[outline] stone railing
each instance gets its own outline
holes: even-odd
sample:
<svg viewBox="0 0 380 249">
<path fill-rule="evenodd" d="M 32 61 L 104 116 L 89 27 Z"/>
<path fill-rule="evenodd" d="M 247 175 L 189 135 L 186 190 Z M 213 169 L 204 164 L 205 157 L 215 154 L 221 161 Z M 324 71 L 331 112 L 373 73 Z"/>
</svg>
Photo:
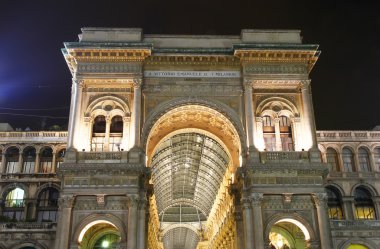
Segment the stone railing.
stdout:
<svg viewBox="0 0 380 249">
<path fill-rule="evenodd" d="M 326 141 L 349 141 L 376 140 L 380 140 L 380 131 L 317 131 L 317 139 L 319 142 Z"/>
<path fill-rule="evenodd" d="M 78 160 L 81 161 L 90 161 L 105 160 L 120 161 L 122 158 L 122 153 L 124 152 L 79 152 L 78 155 Z"/>
<path fill-rule="evenodd" d="M 0 142 L 19 142 L 24 141 L 53 142 L 66 142 L 68 134 L 68 132 L 66 131 L 31 131 L 27 132 L 0 132 Z"/>
<path fill-rule="evenodd" d="M 32 230 L 54 229 L 56 229 L 57 223 L 53 222 L 5 222 L 7 223 L 2 223 L 0 227 L 1 229 L 1 231 L 8 230 L 19 230 L 23 229 Z"/>
<path fill-rule="evenodd" d="M 304 160 L 308 160 L 309 158 L 308 152 L 306 151 L 297 152 L 293 151 L 289 152 L 281 151 L 270 151 L 266 152 L 260 152 L 260 159 L 262 163 L 269 162 L 276 162 L 291 161 Z"/>
<path fill-rule="evenodd" d="M 348 229 L 353 230 L 353 229 L 357 230 L 368 229 L 374 229 L 379 230 L 380 228 L 380 221 L 378 220 L 348 220 L 330 220 L 330 225 L 332 229 L 341 229 L 343 230 Z"/>
</svg>

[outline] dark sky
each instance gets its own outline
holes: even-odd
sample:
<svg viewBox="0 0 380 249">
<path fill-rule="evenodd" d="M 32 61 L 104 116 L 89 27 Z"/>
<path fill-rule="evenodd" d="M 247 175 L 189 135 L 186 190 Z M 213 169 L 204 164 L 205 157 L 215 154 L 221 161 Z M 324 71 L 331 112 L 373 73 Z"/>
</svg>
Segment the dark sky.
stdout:
<svg viewBox="0 0 380 249">
<path fill-rule="evenodd" d="M 304 43 L 319 44 L 322 54 L 311 74 L 314 106 L 318 130 L 335 129 L 370 129 L 380 122 L 380 15 L 375 1 L 340 1 L 254 0 L 216 1 L 212 0 L 168 1 L 127 0 L 121 1 L 104 0 L 100 1 L 40 0 L 27 1 L 17 0 L 5 0 L 0 2 L 0 122 L 9 122 L 14 127 L 41 129 L 41 125 L 48 127 L 54 124 L 66 125 L 68 119 L 55 119 L 35 117 L 13 116 L 4 113 L 57 116 L 68 117 L 68 109 L 48 110 L 11 110 L 3 108 L 19 109 L 68 107 L 71 81 L 71 76 L 60 51 L 64 41 L 76 41 L 81 27 L 142 27 L 145 33 L 178 34 L 214 34 L 239 35 L 242 28 L 269 29 L 301 29 Z"/>
</svg>

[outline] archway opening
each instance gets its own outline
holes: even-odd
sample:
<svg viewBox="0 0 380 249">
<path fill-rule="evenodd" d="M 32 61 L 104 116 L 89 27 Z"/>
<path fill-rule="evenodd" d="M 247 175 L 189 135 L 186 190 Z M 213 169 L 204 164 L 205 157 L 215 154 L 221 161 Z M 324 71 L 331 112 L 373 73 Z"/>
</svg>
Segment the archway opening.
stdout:
<svg viewBox="0 0 380 249">
<path fill-rule="evenodd" d="M 117 249 L 121 240 L 121 236 L 120 233 L 114 224 L 108 221 L 104 220 L 98 220 L 96 221 L 92 222 L 85 226 L 80 233 L 78 240 L 78 244 L 80 245 L 80 248 L 87 249 L 101 249 L 105 248 L 110 249 Z"/>
<path fill-rule="evenodd" d="M 275 224 L 271 229 L 269 235 L 269 246 L 273 249 L 307 249 L 307 243 L 310 239 L 310 235 L 306 227 L 300 222 L 296 220 L 292 219 L 282 219 L 275 223 Z"/>
<path fill-rule="evenodd" d="M 359 244 L 352 244 L 346 249 L 369 249 L 369 248 L 363 245 Z"/>
</svg>

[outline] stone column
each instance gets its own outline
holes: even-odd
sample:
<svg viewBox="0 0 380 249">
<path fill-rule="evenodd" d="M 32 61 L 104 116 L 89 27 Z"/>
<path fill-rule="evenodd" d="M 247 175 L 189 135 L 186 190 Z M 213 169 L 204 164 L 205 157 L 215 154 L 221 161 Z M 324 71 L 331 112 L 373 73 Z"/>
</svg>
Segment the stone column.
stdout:
<svg viewBox="0 0 380 249">
<path fill-rule="evenodd" d="M 261 193 L 252 193 L 251 196 L 253 215 L 254 229 L 254 247 L 255 249 L 260 248 L 264 248 L 264 233 L 262 215 L 262 209 L 261 207 L 263 198 L 263 194 Z"/>
<path fill-rule="evenodd" d="M 260 117 L 256 117 L 256 134 L 255 134 L 257 138 L 257 148 L 262 151 L 265 149 L 266 145 L 265 145 L 263 129 L 263 119 Z"/>
<path fill-rule="evenodd" d="M 300 151 L 303 149 L 302 146 L 303 143 L 302 138 L 302 133 L 300 123 L 300 118 L 297 117 L 296 119 L 295 117 L 291 119 L 292 123 L 292 132 L 294 144 L 294 150 L 296 151 Z"/>
<path fill-rule="evenodd" d="M 103 151 L 110 151 L 109 144 L 110 138 L 110 134 L 111 120 L 112 122 L 111 117 L 107 116 L 106 119 L 106 127 L 104 141 L 103 147 Z"/>
<path fill-rule="evenodd" d="M 40 173 L 40 171 L 42 172 L 42 169 L 41 171 L 40 168 L 40 153 L 37 152 L 36 155 L 35 162 L 34 173 Z"/>
<path fill-rule="evenodd" d="M 346 220 L 354 220 L 354 208 L 353 210 L 354 197 L 352 196 L 344 196 L 346 197 L 342 197 L 342 203 L 343 207 L 344 217 Z"/>
<path fill-rule="evenodd" d="M 57 165 L 56 158 L 57 154 L 54 152 L 53 151 L 52 162 L 52 166 L 51 173 L 56 173 L 56 163 Z"/>
<path fill-rule="evenodd" d="M 14 173 L 21 173 L 23 168 L 23 160 L 24 162 L 23 158 L 23 154 L 20 150 L 19 157 L 17 167 L 17 168 Z"/>
<path fill-rule="evenodd" d="M 131 118 L 129 117 L 123 117 L 123 130 L 122 149 L 126 151 L 130 149 L 130 146 L 128 142 L 129 141 L 130 133 L 130 122 Z"/>
<path fill-rule="evenodd" d="M 253 94 L 252 89 L 252 84 L 251 80 L 245 80 L 244 83 L 244 90 L 245 108 L 246 124 L 247 140 L 249 147 L 254 147 L 254 137 L 255 131 L 254 118 L 254 110 L 252 94 Z"/>
<path fill-rule="evenodd" d="M 134 131 L 132 144 L 134 145 L 131 147 L 139 147 L 140 145 L 140 130 L 141 110 L 141 93 L 142 79 L 134 79 L 134 85 L 133 83 L 134 88 L 134 92 L 133 107 L 132 117 L 133 123 L 132 123 Z"/>
<path fill-rule="evenodd" d="M 316 130 L 314 118 L 313 108 L 311 95 L 310 86 L 310 80 L 305 80 L 300 83 L 301 89 L 302 100 L 303 106 L 303 111 L 305 122 L 306 130 L 305 132 L 310 134 L 311 144 L 310 143 L 311 149 L 317 149 Z"/>
<path fill-rule="evenodd" d="M 3 151 L 1 157 L 0 169 L 0 173 L 5 173 L 6 164 L 6 160 L 5 151 Z"/>
<path fill-rule="evenodd" d="M 70 244 L 71 238 L 71 227 L 72 213 L 72 209 L 74 204 L 74 200 L 75 200 L 73 196 L 65 195 L 61 197 L 60 197 L 58 201 L 59 207 L 59 211 L 58 224 L 56 232 L 56 236 L 55 247 L 57 249 L 68 249 Z"/>
<path fill-rule="evenodd" d="M 68 149 L 73 147 L 76 133 L 74 134 L 77 127 L 76 126 L 77 124 L 80 120 L 80 105 L 82 97 L 83 85 L 83 80 L 75 78 L 73 78 L 72 83 L 72 91 L 71 98 L 70 111 L 68 129 L 68 138 L 67 147 Z"/>
<path fill-rule="evenodd" d="M 129 203 L 128 219 L 127 244 L 127 248 L 130 249 L 136 249 L 137 247 L 137 230 L 138 214 L 137 210 L 138 206 L 138 199 L 135 197 L 131 197 Z"/>
<path fill-rule="evenodd" d="M 141 200 L 139 204 L 139 208 L 138 228 L 138 236 L 137 234 L 138 242 L 138 249 L 146 249 L 146 238 L 147 240 L 146 231 L 146 200 Z"/>
<path fill-rule="evenodd" d="M 28 205 L 31 204 L 29 208 L 31 209 L 29 210 L 27 210 L 30 215 L 30 217 L 26 217 L 31 220 L 36 220 L 38 218 L 37 215 L 37 200 L 32 200 L 34 201 L 30 201 Z"/>
<path fill-rule="evenodd" d="M 92 151 L 92 140 L 93 122 L 94 120 L 90 117 L 85 117 L 84 120 L 85 125 L 86 135 L 85 137 L 87 141 L 86 142 L 84 147 L 85 147 L 84 149 L 88 151 Z"/>
<path fill-rule="evenodd" d="M 253 225 L 252 216 L 251 199 L 249 198 L 242 198 L 243 216 L 244 233 L 245 249 L 254 249 L 253 238 Z"/>
<path fill-rule="evenodd" d="M 275 130 L 276 149 L 276 151 L 282 151 L 282 143 L 280 133 L 280 120 L 279 118 L 275 118 L 274 120 Z"/>
<path fill-rule="evenodd" d="M 329 249 L 333 248 L 332 244 L 332 240 L 330 231 L 330 226 L 329 219 L 327 211 L 327 198 L 328 198 L 326 193 L 314 193 L 313 196 L 315 206 L 317 210 L 318 222 L 319 232 L 321 245 L 321 249 Z"/>
</svg>

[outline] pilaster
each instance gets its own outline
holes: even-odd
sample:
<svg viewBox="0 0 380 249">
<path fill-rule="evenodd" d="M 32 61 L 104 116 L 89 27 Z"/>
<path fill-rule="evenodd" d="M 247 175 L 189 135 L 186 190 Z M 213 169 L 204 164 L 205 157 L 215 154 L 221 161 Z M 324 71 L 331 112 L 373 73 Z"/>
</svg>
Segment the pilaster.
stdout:
<svg viewBox="0 0 380 249">
<path fill-rule="evenodd" d="M 56 232 L 56 237 L 55 248 L 58 249 L 67 249 L 69 248 L 71 232 L 71 231 L 72 209 L 74 204 L 75 199 L 73 196 L 69 195 L 65 195 L 60 197 L 58 201 L 59 211 L 58 224 Z"/>
<path fill-rule="evenodd" d="M 263 224 L 262 209 L 263 193 L 252 193 L 251 195 L 251 199 L 253 214 L 253 221 L 255 225 L 253 226 L 254 247 L 255 249 L 260 248 L 264 248 L 264 237 Z"/>
<path fill-rule="evenodd" d="M 134 78 L 133 81 L 134 94 L 133 103 L 132 122 L 133 128 L 134 130 L 132 144 L 134 145 L 131 147 L 139 147 L 140 145 L 140 132 L 141 112 L 141 95 L 142 79 L 140 78 Z"/>
<path fill-rule="evenodd" d="M 131 196 L 129 200 L 128 225 L 127 236 L 128 239 L 127 242 L 127 248 L 130 249 L 136 249 L 137 247 L 137 233 L 138 213 L 138 207 L 139 201 L 137 197 L 135 196 Z"/>
<path fill-rule="evenodd" d="M 326 193 L 314 193 L 312 195 L 316 209 L 317 209 L 318 223 L 319 232 L 321 245 L 321 249 L 329 249 L 333 248 L 332 245 L 331 231 L 330 227 L 329 218 L 327 212 L 327 201 L 328 197 Z"/>
</svg>

